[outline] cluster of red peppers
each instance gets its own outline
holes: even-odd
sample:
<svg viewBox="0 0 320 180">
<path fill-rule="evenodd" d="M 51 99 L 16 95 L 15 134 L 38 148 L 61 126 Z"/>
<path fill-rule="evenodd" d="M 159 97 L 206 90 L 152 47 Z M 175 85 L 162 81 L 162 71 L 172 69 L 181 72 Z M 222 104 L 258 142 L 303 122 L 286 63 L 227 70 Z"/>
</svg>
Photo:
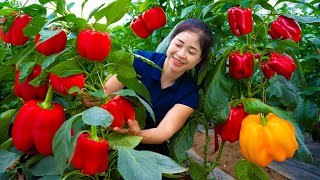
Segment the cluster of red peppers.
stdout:
<svg viewBox="0 0 320 180">
<path fill-rule="evenodd" d="M 105 109 L 111 113 L 114 118 L 113 122 L 110 126 L 111 128 L 118 127 L 122 127 L 127 124 L 128 119 L 135 120 L 135 113 L 134 109 L 131 104 L 129 100 L 128 100 L 124 97 L 120 96 L 116 96 L 116 97 L 112 99 L 107 103 L 102 105 L 101 108 Z"/>
<path fill-rule="evenodd" d="M 134 33 L 141 38 L 144 39 L 150 36 L 153 32 L 153 31 L 162 27 L 165 26 L 166 22 L 166 16 L 163 9 L 160 7 L 156 7 L 148 10 L 141 15 L 139 16 L 131 22 L 130 26 Z"/>
</svg>

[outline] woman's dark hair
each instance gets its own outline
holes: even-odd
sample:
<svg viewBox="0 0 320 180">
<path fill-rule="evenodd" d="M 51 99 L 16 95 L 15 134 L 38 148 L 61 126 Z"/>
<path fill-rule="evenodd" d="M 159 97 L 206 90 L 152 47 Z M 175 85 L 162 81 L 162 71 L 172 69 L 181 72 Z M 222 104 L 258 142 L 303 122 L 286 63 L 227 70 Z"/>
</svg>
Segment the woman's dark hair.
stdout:
<svg viewBox="0 0 320 180">
<path fill-rule="evenodd" d="M 203 21 L 199 19 L 192 18 L 183 21 L 179 24 L 178 25 L 173 32 L 170 38 L 170 41 L 177 35 L 182 32 L 186 31 L 190 31 L 196 33 L 200 32 L 200 37 L 199 42 L 200 40 L 201 56 L 201 62 L 197 65 L 201 65 L 199 67 L 208 60 L 208 56 L 210 52 L 213 41 L 213 37 L 211 28 L 204 22 Z"/>
</svg>

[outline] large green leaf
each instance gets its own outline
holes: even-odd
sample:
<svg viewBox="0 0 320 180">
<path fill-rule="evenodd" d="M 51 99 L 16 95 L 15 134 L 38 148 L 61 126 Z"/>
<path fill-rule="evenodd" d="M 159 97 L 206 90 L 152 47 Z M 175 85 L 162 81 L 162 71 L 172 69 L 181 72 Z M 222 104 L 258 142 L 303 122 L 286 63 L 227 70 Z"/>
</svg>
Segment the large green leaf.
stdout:
<svg viewBox="0 0 320 180">
<path fill-rule="evenodd" d="M 24 62 L 26 63 L 21 63 L 20 70 L 19 78 L 19 82 L 20 84 L 24 82 L 31 73 L 33 70 L 35 66 L 35 62 Z"/>
<path fill-rule="evenodd" d="M 57 175 L 61 174 L 60 173 L 58 169 L 57 170 L 57 165 L 55 160 L 54 160 L 53 156 L 47 156 L 42 159 L 36 164 L 30 168 L 31 171 L 34 175 L 39 176 Z"/>
<path fill-rule="evenodd" d="M 41 5 L 37 4 L 31 4 L 31 5 L 23 7 L 22 9 L 24 13 L 29 15 L 32 16 L 39 16 L 46 15 L 47 11 L 45 7 Z"/>
<path fill-rule="evenodd" d="M 128 53 L 120 50 L 110 54 L 108 58 L 108 64 L 106 65 L 107 69 L 106 70 L 108 74 L 117 74 L 125 78 L 134 78 L 136 77 L 136 73 L 133 67 L 133 63 L 134 57 L 131 53 Z"/>
<path fill-rule="evenodd" d="M 205 170 L 204 166 L 199 163 L 196 161 L 190 158 L 188 158 L 189 162 L 190 162 L 189 169 L 188 171 L 193 180 L 200 180 L 202 179 L 205 172 Z"/>
<path fill-rule="evenodd" d="M 269 178 L 262 168 L 256 165 L 255 164 L 243 159 L 244 160 L 239 160 L 236 164 L 235 169 L 235 173 L 238 179 L 247 180 L 255 179 L 258 180 L 269 180 Z"/>
<path fill-rule="evenodd" d="M 160 154 L 149 151 L 138 151 L 133 149 L 127 148 L 119 147 L 118 158 L 118 170 L 124 179 L 137 180 L 162 180 L 162 173 L 172 174 L 177 173 L 184 172 L 186 169 L 182 167 L 178 164 L 168 157 Z"/>
<path fill-rule="evenodd" d="M 215 116 L 228 101 L 230 96 L 231 90 L 232 85 L 233 85 L 232 81 L 228 79 L 225 77 L 226 65 L 227 58 L 230 53 L 230 48 L 221 56 L 223 57 L 213 70 L 212 73 L 209 73 L 209 80 L 208 85 L 205 92 L 204 114 L 207 121 L 211 121 Z"/>
<path fill-rule="evenodd" d="M 126 148 L 133 148 L 137 146 L 140 142 L 142 139 L 142 137 L 138 136 L 133 136 L 126 134 L 121 134 L 114 132 L 112 132 L 107 136 L 108 142 L 110 146 L 110 147 L 117 148 L 119 146 Z"/>
<path fill-rule="evenodd" d="M 18 153 L 13 153 L 8 151 L 2 150 L 0 150 L 0 173 L 5 172 L 6 169 L 13 164 L 16 160 L 20 158 L 22 154 Z"/>
<path fill-rule="evenodd" d="M 316 126 L 317 120 L 318 107 L 317 105 L 314 101 L 307 99 L 303 99 L 305 100 L 300 101 L 297 107 L 293 112 L 294 116 L 298 121 L 299 126 L 302 127 L 303 130 L 307 132 L 311 132 L 312 129 L 315 124 Z"/>
<path fill-rule="evenodd" d="M 88 125 L 99 126 L 107 127 L 112 124 L 113 120 L 114 120 L 112 115 L 106 110 L 102 108 L 95 106 L 93 107 L 91 107 L 91 108 L 84 111 L 83 110 L 82 116 L 83 122 Z"/>
<path fill-rule="evenodd" d="M 18 109 L 11 109 L 1 113 L 0 116 L 0 144 L 1 144 L 7 140 L 9 139 L 9 127 L 12 119 L 17 110 Z"/>
<path fill-rule="evenodd" d="M 63 77 L 67 77 L 72 75 L 84 73 L 84 71 L 79 65 L 76 60 L 72 59 L 73 60 L 67 60 L 60 63 L 55 66 L 49 70 L 52 73 L 58 76 Z"/>
<path fill-rule="evenodd" d="M 117 79 L 125 86 L 130 89 L 131 89 L 137 93 L 142 96 L 150 103 L 151 103 L 151 100 L 150 95 L 148 90 L 143 83 L 136 78 L 125 78 L 121 76 L 117 75 Z"/>
<path fill-rule="evenodd" d="M 31 21 L 28 24 L 23 30 L 24 34 L 29 37 L 37 35 L 40 31 L 46 22 L 46 18 L 40 17 L 41 16 L 36 16 L 34 17 L 33 17 Z"/>
<path fill-rule="evenodd" d="M 196 128 L 199 123 L 197 120 L 198 119 L 190 119 L 179 132 L 174 135 L 171 139 L 169 146 L 171 154 L 171 155 L 174 159 L 180 163 L 181 163 L 188 158 L 187 157 L 186 151 L 190 149 L 192 147 L 194 140 L 193 136 L 195 132 Z"/>
</svg>

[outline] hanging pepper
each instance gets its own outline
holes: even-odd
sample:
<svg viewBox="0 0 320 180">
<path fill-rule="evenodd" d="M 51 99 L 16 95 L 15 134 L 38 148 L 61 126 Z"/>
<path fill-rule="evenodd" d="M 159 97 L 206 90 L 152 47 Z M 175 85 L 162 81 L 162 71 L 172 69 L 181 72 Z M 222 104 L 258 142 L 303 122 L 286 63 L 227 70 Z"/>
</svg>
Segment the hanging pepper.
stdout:
<svg viewBox="0 0 320 180">
<path fill-rule="evenodd" d="M 49 78 L 53 88 L 55 91 L 63 95 L 69 95 L 69 91 L 73 86 L 77 86 L 80 90 L 81 89 L 84 87 L 85 81 L 85 74 L 77 74 L 66 77 L 60 77 L 51 73 L 50 72 Z M 75 92 L 70 95 L 73 96 L 74 96 L 78 93 L 76 92 Z"/>
<path fill-rule="evenodd" d="M 86 30 L 81 31 L 78 37 L 77 45 L 78 53 L 83 57 L 87 58 L 91 61 L 95 60 L 99 62 L 104 60 L 108 55 L 111 47 L 111 42 L 110 35 L 107 33 L 86 29 Z"/>
<path fill-rule="evenodd" d="M 116 96 L 116 97 L 112 99 L 107 103 L 102 105 L 101 108 L 105 109 L 111 113 L 114 118 L 114 120 L 112 124 L 110 126 L 111 128 L 118 127 L 122 127 L 126 124 L 129 119 L 134 120 L 135 120 L 135 113 L 134 109 L 131 104 L 130 101 L 125 98 L 121 96 Z"/>
<path fill-rule="evenodd" d="M 290 38 L 296 42 L 298 42 L 301 40 L 301 36 L 302 32 L 300 27 L 298 23 L 292 18 L 289 18 L 285 16 L 281 15 L 276 19 L 276 20 L 271 23 L 270 28 L 268 32 L 272 39 L 276 39 L 281 38 L 282 40 Z"/>
<path fill-rule="evenodd" d="M 10 44 L 10 43 L 17 46 L 22 45 L 24 45 L 29 39 L 29 37 L 26 37 L 24 34 L 23 30 L 31 20 L 32 18 L 31 16 L 24 14 L 26 15 L 21 15 L 17 17 L 16 18 L 13 22 L 12 25 L 9 30 L 5 34 L 3 37 L 3 41 L 8 44 Z"/>
<path fill-rule="evenodd" d="M 43 42 L 42 41 L 39 45 L 38 43 L 40 39 L 40 34 L 36 35 L 35 40 L 36 49 L 38 52 L 47 56 L 58 53 L 64 50 L 66 46 L 67 38 L 66 33 L 62 29 L 61 32 Z"/>
<path fill-rule="evenodd" d="M 261 65 L 261 70 L 266 78 L 269 79 L 273 76 L 275 75 L 275 71 L 272 70 L 268 64 L 268 63 L 267 61 L 263 61 Z"/>
<path fill-rule="evenodd" d="M 214 129 L 215 135 L 215 150 L 216 152 L 219 148 L 219 145 L 217 136 L 220 135 L 223 142 L 229 141 L 227 142 L 233 143 L 239 140 L 239 136 L 241 125 L 242 120 L 248 115 L 244 110 L 244 105 L 241 103 L 234 107 L 231 106 L 230 111 L 230 113 L 227 120 L 222 124 L 217 124 Z"/>
<path fill-rule="evenodd" d="M 31 100 L 25 103 L 21 108 L 17 114 L 14 121 L 12 129 L 12 135 L 13 145 L 19 150 L 25 153 L 33 153 L 38 152 L 44 156 L 52 154 L 52 141 L 55 134 L 58 130 L 65 120 L 65 116 L 64 109 L 60 104 L 52 102 L 52 96 L 53 92 L 52 87 L 50 87 L 47 94 L 45 101 L 41 102 L 36 100 Z"/>
<path fill-rule="evenodd" d="M 152 31 L 162 27 L 165 26 L 166 22 L 166 16 L 164 10 L 160 7 L 156 7 L 148 10 L 142 14 L 142 17 L 147 27 Z"/>
<path fill-rule="evenodd" d="M 36 65 L 29 76 L 27 78 L 24 82 L 20 84 L 19 81 L 20 71 L 19 69 L 16 73 L 14 88 L 14 91 L 15 95 L 21 98 L 25 101 L 32 100 L 30 99 L 40 100 L 44 100 L 46 96 L 46 94 L 48 90 L 48 84 L 43 84 L 37 87 L 35 87 L 29 84 L 30 80 L 31 81 L 40 75 L 41 71 L 41 66 L 37 65 Z"/>
<path fill-rule="evenodd" d="M 145 23 L 142 17 L 143 16 L 139 16 L 139 17 L 135 19 L 131 22 L 130 26 L 134 33 L 141 38 L 144 39 L 148 37 L 152 34 L 153 30 L 148 29 L 148 28 Z"/>
<path fill-rule="evenodd" d="M 249 8 L 244 9 L 237 6 L 236 6 L 229 9 L 227 14 L 228 16 L 228 21 L 232 32 L 235 36 L 239 36 L 243 35 L 248 34 L 251 32 L 252 32 L 253 27 L 252 10 Z"/>
<path fill-rule="evenodd" d="M 245 158 L 249 161 L 254 163 L 259 166 L 264 167 L 270 164 L 274 160 L 282 162 L 287 158 L 291 158 L 295 152 L 298 148 L 298 144 L 296 140 L 294 126 L 288 121 L 279 117 L 273 113 L 269 113 L 266 118 L 262 117 L 260 114 L 256 115 L 248 115 L 242 122 L 240 134 L 240 145 L 241 151 Z"/>
<path fill-rule="evenodd" d="M 253 68 L 254 62 L 253 57 L 251 53 L 245 52 L 242 56 L 239 52 L 235 51 L 229 55 L 229 72 L 232 77 L 239 80 L 239 79 L 248 78 L 253 74 Z"/>
<path fill-rule="evenodd" d="M 80 170 L 85 174 L 92 175 L 103 172 L 107 169 L 108 165 L 108 161 L 109 145 L 107 141 L 102 139 L 101 139 L 97 141 L 94 140 L 89 138 L 90 134 L 82 134 L 78 137 L 75 150 L 71 163 L 74 167 L 75 168 Z"/>
<path fill-rule="evenodd" d="M 296 68 L 296 66 L 293 59 L 290 56 L 286 55 L 282 55 L 275 52 L 272 52 L 270 55 L 270 60 L 268 64 L 269 67 L 278 74 L 283 76 L 288 80 L 290 80 L 292 75 Z"/>
</svg>

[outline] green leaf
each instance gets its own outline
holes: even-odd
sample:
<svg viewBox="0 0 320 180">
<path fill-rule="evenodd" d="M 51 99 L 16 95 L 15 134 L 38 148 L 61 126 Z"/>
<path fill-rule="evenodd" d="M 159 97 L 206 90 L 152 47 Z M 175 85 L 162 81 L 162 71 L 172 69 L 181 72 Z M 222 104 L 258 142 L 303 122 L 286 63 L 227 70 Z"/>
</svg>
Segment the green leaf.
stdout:
<svg viewBox="0 0 320 180">
<path fill-rule="evenodd" d="M 136 77 L 136 73 L 133 67 L 133 62 L 134 58 L 132 54 L 120 50 L 110 54 L 108 58 L 107 70 L 108 74 L 117 74 L 125 78 L 132 78 Z"/>
<path fill-rule="evenodd" d="M 62 178 L 60 176 L 56 175 L 52 175 L 48 176 L 44 176 L 39 179 L 40 180 L 59 180 Z"/>
<path fill-rule="evenodd" d="M 38 44 L 43 42 L 49 39 L 58 34 L 62 31 L 62 29 L 54 31 L 52 30 L 47 29 L 43 29 L 38 33 L 40 34 L 40 38 Z"/>
<path fill-rule="evenodd" d="M 249 8 L 252 2 L 251 0 L 240 0 L 240 7 L 243 8 Z"/>
<path fill-rule="evenodd" d="M 33 17 L 34 16 L 39 16 L 46 15 L 47 11 L 45 7 L 41 5 L 37 4 L 32 4 L 29 6 L 23 7 L 22 10 L 24 13 L 29 15 Z"/>
<path fill-rule="evenodd" d="M 205 117 L 207 121 L 211 121 L 214 117 L 228 101 L 231 92 L 231 88 L 233 84 L 231 80 L 229 80 L 225 77 L 226 65 L 227 58 L 230 53 L 231 48 L 230 48 L 221 56 L 223 56 L 219 63 L 216 66 L 212 72 L 208 75 L 209 79 L 207 80 L 208 86 L 206 89 L 205 96 L 204 111 Z"/>
<path fill-rule="evenodd" d="M 188 171 L 193 180 L 201 180 L 203 177 L 205 170 L 205 168 L 201 164 L 190 158 L 188 158 L 189 162 L 190 162 L 189 169 Z"/>
<path fill-rule="evenodd" d="M 151 100 L 150 95 L 148 90 L 143 83 L 136 78 L 125 78 L 119 75 L 117 75 L 117 79 L 125 86 L 130 89 L 131 89 L 137 93 L 142 96 L 150 103 L 151 103 Z"/>
<path fill-rule="evenodd" d="M 111 148 L 117 149 L 119 145 L 120 146 L 126 148 L 133 148 L 137 146 L 140 142 L 142 139 L 142 137 L 138 136 L 133 136 L 126 134 L 121 134 L 114 132 L 112 132 L 107 136 L 108 142 Z"/>
<path fill-rule="evenodd" d="M 10 80 L 9 77 L 13 77 L 10 79 L 14 81 L 15 75 L 14 68 L 11 67 L 13 66 L 2 66 L 0 69 L 0 82 L 2 81 L 6 81 Z"/>
<path fill-rule="evenodd" d="M 171 158 L 172 156 L 177 162 L 181 163 L 188 158 L 187 157 L 186 151 L 190 149 L 192 147 L 194 140 L 193 136 L 195 132 L 197 126 L 199 122 L 198 123 L 197 119 L 189 119 L 182 129 L 177 132 L 171 139 L 169 146 L 171 154 Z"/>
<path fill-rule="evenodd" d="M 6 169 L 11 166 L 14 162 L 20 158 L 22 154 L 9 152 L 10 151 L 0 150 L 0 173 L 5 172 Z"/>
<path fill-rule="evenodd" d="M 299 126 L 302 127 L 303 131 L 307 132 L 311 132 L 312 129 L 315 124 L 316 126 L 317 120 L 318 107 L 317 105 L 314 101 L 307 99 L 303 99 L 305 100 L 300 101 L 297 107 L 293 112 L 294 116 L 298 121 Z"/>
<path fill-rule="evenodd" d="M 69 164 L 67 160 L 73 159 L 72 158 L 74 151 L 76 143 L 77 137 L 79 136 L 75 136 L 71 137 L 71 127 L 75 124 L 82 120 L 81 115 L 83 114 L 78 114 L 73 116 L 66 121 L 64 123 L 59 129 L 56 133 L 53 139 L 52 144 L 53 154 L 57 169 L 61 173 L 67 168 Z"/>
<path fill-rule="evenodd" d="M 18 109 L 10 109 L 6 111 L 1 113 L 0 116 L 0 144 L 1 144 L 7 140 L 9 139 L 9 133 L 8 135 L 9 129 L 9 127 L 13 117 L 15 114 L 17 110 Z"/>
<path fill-rule="evenodd" d="M 81 68 L 76 60 L 67 60 L 58 64 L 48 71 L 60 77 L 67 77 L 73 75 L 80 74 L 84 73 L 84 70 Z"/>
<path fill-rule="evenodd" d="M 287 81 L 284 77 L 280 76 L 270 78 L 270 84 L 267 88 L 266 90 L 269 94 L 270 98 L 273 96 L 276 96 L 279 101 L 285 106 L 287 107 L 291 107 L 291 109 L 295 109 L 298 103 L 301 99 L 301 98 L 298 94 L 299 90 L 289 81 Z"/>
<path fill-rule="evenodd" d="M 7 50 L 5 46 L 1 47 L 0 48 L 0 64 L 6 56 L 7 52 Z"/>
<path fill-rule="evenodd" d="M 64 15 L 65 14 L 66 2 L 65 0 L 55 0 L 56 4 L 56 10 L 59 14 Z"/>
<path fill-rule="evenodd" d="M 114 119 L 112 115 L 106 110 L 102 108 L 95 106 L 93 107 L 91 107 L 91 108 L 84 111 L 83 110 L 82 116 L 83 122 L 88 125 L 99 126 L 107 127 L 112 124 L 112 123 Z"/>
<path fill-rule="evenodd" d="M 90 94 L 88 95 L 94 96 L 100 98 L 104 98 L 105 96 L 105 94 L 103 90 L 97 90 L 99 91 L 91 92 L 92 91 L 88 92 Z"/>
<path fill-rule="evenodd" d="M 113 23 L 119 21 L 127 12 L 128 14 L 129 7 L 131 3 L 131 0 L 116 0 L 108 5 L 108 6 L 94 13 L 94 18 L 95 16 L 96 21 L 98 21 L 103 17 L 105 17 L 107 20 L 107 26 L 108 26 Z"/>
<path fill-rule="evenodd" d="M 306 16 L 302 17 L 304 16 L 298 16 L 291 14 L 284 14 L 284 16 L 295 19 L 298 23 L 299 22 L 307 24 L 311 24 L 320 23 L 320 17 L 316 17 Z"/>
<path fill-rule="evenodd" d="M 138 98 L 138 99 L 141 103 L 146 109 L 150 114 L 150 115 L 155 123 L 155 118 L 154 113 L 152 109 L 148 103 L 147 103 L 134 92 L 133 90 L 129 89 L 123 89 L 119 91 L 118 91 L 112 94 L 115 94 L 123 96 L 130 96 Z"/>
<path fill-rule="evenodd" d="M 161 71 L 163 70 L 156 64 L 152 61 L 140 55 L 134 54 L 133 54 L 135 57 L 141 59 L 141 60 L 155 68 L 159 69 Z"/>
<path fill-rule="evenodd" d="M 28 24 L 23 30 L 25 36 L 31 37 L 37 35 L 43 27 L 44 26 L 46 22 L 46 18 L 40 17 L 41 16 L 36 16 L 32 18 L 32 19 Z"/>
<path fill-rule="evenodd" d="M 55 175 L 59 175 L 60 173 L 58 169 L 57 168 L 57 164 L 54 159 L 53 156 L 47 156 L 42 159 L 36 164 L 30 168 L 31 172 L 36 176 L 42 176 Z"/>
<path fill-rule="evenodd" d="M 195 5 L 190 5 L 192 6 L 187 7 L 183 9 L 182 9 L 180 17 L 182 19 L 187 17 L 185 16 L 187 16 L 191 13 L 192 13 L 195 7 Z"/>
<path fill-rule="evenodd" d="M 272 6 L 267 2 L 269 1 L 263 0 L 259 0 L 258 2 L 261 6 L 262 7 L 265 9 L 269 10 L 270 11 L 275 12 L 275 8 L 274 10 L 273 6 Z"/>
<path fill-rule="evenodd" d="M 186 169 L 178 164 L 168 157 L 160 154 L 149 151 L 139 151 L 132 149 L 127 148 L 119 147 L 118 160 L 118 169 L 120 173 L 124 179 L 139 180 L 161 180 L 162 178 L 161 174 L 164 173 L 172 174 L 186 171 Z"/>
<path fill-rule="evenodd" d="M 33 70 L 35 66 L 35 62 L 25 62 L 27 63 L 22 63 L 21 65 L 19 78 L 19 82 L 20 84 L 24 82 L 31 73 Z"/>
<path fill-rule="evenodd" d="M 268 180 L 270 179 L 266 173 L 264 172 L 262 168 L 256 165 L 255 164 L 243 159 L 244 160 L 239 160 L 236 164 L 235 169 L 235 173 L 237 178 L 243 180 L 250 180 L 254 179 L 259 180 Z"/>
<path fill-rule="evenodd" d="M 75 2 L 72 2 L 67 5 L 67 9 L 70 10 L 75 4 Z"/>
</svg>

